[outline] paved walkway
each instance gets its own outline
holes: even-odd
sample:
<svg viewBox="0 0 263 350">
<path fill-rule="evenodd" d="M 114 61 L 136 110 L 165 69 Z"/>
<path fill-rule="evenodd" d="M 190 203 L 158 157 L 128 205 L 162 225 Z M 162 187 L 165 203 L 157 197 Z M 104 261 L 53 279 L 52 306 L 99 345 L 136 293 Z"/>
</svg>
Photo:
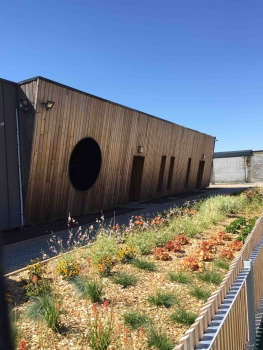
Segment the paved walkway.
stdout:
<svg viewBox="0 0 263 350">
<path fill-rule="evenodd" d="M 240 184 L 236 185 L 222 185 L 224 186 L 213 185 L 208 188 L 189 193 L 189 197 L 186 192 L 184 199 L 180 194 L 165 198 L 169 201 L 164 203 L 165 199 L 148 201 L 149 202 L 137 203 L 125 206 L 127 208 L 131 208 L 131 210 L 138 209 L 137 211 L 133 211 L 127 214 L 116 216 L 115 220 L 117 225 L 128 225 L 131 216 L 138 215 L 146 216 L 147 214 L 153 217 L 163 211 L 175 206 L 182 206 L 186 201 L 190 201 L 215 195 L 227 193 L 227 194 L 253 186 L 255 184 Z M 52 234 L 48 234 L 43 236 L 4 246 L 2 249 L 3 263 L 3 269 L 5 274 L 18 270 L 30 264 L 31 260 L 37 258 L 37 257 L 42 258 L 41 251 L 45 251 L 51 257 L 47 242 L 51 239 Z M 65 241 L 68 237 L 68 230 L 64 230 L 55 233 Z M 95 222 L 84 225 L 82 223 L 82 232 L 92 224 L 95 226 Z M 109 224 L 113 217 L 105 220 L 105 225 Z"/>
</svg>

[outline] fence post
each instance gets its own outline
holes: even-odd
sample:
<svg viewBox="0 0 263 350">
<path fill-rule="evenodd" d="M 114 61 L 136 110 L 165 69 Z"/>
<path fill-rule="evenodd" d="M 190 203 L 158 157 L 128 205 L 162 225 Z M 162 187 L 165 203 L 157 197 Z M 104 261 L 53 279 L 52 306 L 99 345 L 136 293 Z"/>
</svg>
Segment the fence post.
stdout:
<svg viewBox="0 0 263 350">
<path fill-rule="evenodd" d="M 246 298 L 247 312 L 248 334 L 248 339 L 245 350 L 255 350 L 256 348 L 256 330 L 255 321 L 254 300 L 254 289 L 253 268 L 252 261 L 251 259 L 248 259 L 244 260 L 244 268 L 250 270 L 247 276 L 245 285 L 246 289 Z"/>
</svg>

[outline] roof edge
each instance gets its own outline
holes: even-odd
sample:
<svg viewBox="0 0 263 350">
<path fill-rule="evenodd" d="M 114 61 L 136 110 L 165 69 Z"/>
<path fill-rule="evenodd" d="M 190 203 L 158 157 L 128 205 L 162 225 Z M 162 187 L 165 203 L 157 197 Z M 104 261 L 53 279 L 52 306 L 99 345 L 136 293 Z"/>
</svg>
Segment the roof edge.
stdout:
<svg viewBox="0 0 263 350">
<path fill-rule="evenodd" d="M 234 151 L 218 152 L 214 152 L 213 157 L 214 158 L 225 158 L 236 157 L 249 156 L 253 156 L 253 151 L 251 150 L 242 150 L 238 151 Z"/>
<path fill-rule="evenodd" d="M 1 78 L 0 77 L 0 81 L 8 83 L 15 85 L 18 85 L 18 83 L 8 80 Z"/>
<path fill-rule="evenodd" d="M 76 92 L 81 93 L 94 98 L 125 108 L 133 111 L 141 113 L 159 120 L 187 129 L 213 138 L 216 139 L 216 137 L 196 130 L 187 127 L 167 120 L 160 118 L 145 112 L 143 112 L 127 106 L 111 101 L 86 92 L 69 86 L 52 80 L 41 76 L 37 76 L 29 79 L 18 82 L 19 85 L 21 85 L 40 79 L 59 86 L 69 89 Z"/>
</svg>

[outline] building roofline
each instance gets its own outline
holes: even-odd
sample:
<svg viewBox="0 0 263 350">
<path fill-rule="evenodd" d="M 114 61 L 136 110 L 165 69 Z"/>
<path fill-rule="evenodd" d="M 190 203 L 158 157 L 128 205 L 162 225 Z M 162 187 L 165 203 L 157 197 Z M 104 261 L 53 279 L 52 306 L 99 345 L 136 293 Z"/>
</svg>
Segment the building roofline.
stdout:
<svg viewBox="0 0 263 350">
<path fill-rule="evenodd" d="M 18 83 L 8 80 L 1 78 L 0 77 L 0 81 L 8 83 L 15 85 L 18 85 Z"/>
<path fill-rule="evenodd" d="M 159 120 L 164 121 L 171 124 L 179 126 L 184 128 L 213 138 L 215 139 L 217 138 L 213 136 L 193 129 L 186 127 L 170 121 L 160 118 L 145 112 L 140 111 L 130 107 L 102 98 L 91 94 L 86 92 L 69 86 L 52 80 L 46 78 L 41 76 L 38 76 L 18 82 L 19 85 L 27 84 L 27 83 L 40 79 L 59 86 L 63 87 L 82 94 L 110 103 L 127 109 L 133 111 L 141 113 Z"/>
<path fill-rule="evenodd" d="M 241 150 L 237 151 L 233 151 L 219 152 L 214 152 L 213 157 L 214 158 L 227 158 L 234 157 L 249 156 L 253 156 L 253 151 L 251 150 Z"/>
</svg>

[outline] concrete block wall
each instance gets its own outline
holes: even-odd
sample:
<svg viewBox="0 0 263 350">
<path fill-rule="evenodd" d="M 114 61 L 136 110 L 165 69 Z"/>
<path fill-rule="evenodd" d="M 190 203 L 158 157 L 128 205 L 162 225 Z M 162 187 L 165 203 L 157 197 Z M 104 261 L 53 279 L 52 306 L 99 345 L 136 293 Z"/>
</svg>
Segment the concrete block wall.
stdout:
<svg viewBox="0 0 263 350">
<path fill-rule="evenodd" d="M 263 150 L 261 151 L 253 151 L 253 155 L 254 156 L 250 157 L 250 171 L 249 182 L 262 182 L 263 180 Z"/>
<path fill-rule="evenodd" d="M 226 183 L 241 182 L 245 182 L 246 180 L 246 168 L 245 164 L 246 160 L 244 157 L 231 157 L 229 158 L 217 158 L 213 159 L 212 182 L 213 183 Z"/>
</svg>

